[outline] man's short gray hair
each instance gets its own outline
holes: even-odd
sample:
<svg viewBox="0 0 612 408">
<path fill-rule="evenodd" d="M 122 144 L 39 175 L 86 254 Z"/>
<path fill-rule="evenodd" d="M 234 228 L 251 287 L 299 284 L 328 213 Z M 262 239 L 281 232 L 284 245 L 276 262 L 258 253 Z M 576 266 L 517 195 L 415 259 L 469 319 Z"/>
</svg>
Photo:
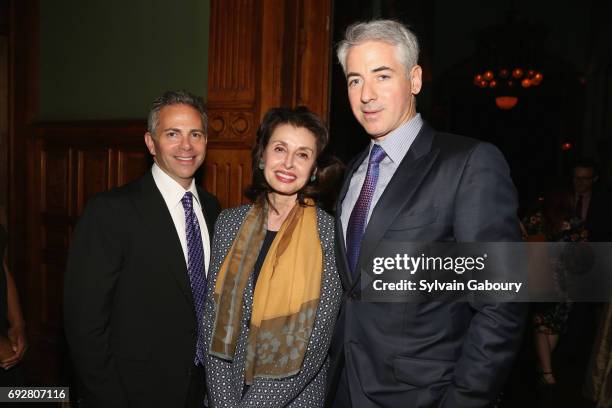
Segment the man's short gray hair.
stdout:
<svg viewBox="0 0 612 408">
<path fill-rule="evenodd" d="M 419 45 L 416 35 L 401 23 L 391 20 L 375 20 L 367 22 L 358 22 L 353 24 L 348 27 L 345 33 L 345 38 L 339 44 L 337 50 L 337 56 L 345 74 L 347 73 L 346 60 L 350 48 L 367 41 L 381 41 L 396 46 L 398 53 L 398 58 L 405 67 L 407 73 L 418 63 L 419 51 Z"/>
<path fill-rule="evenodd" d="M 202 98 L 184 90 L 180 90 L 176 91 L 167 91 L 160 97 L 154 100 L 148 115 L 147 128 L 148 132 L 155 136 L 155 131 L 159 121 L 159 113 L 162 108 L 168 106 L 180 104 L 184 104 L 192 107 L 197 110 L 200 115 L 204 131 L 207 133 L 207 116 L 205 112 Z"/>
</svg>

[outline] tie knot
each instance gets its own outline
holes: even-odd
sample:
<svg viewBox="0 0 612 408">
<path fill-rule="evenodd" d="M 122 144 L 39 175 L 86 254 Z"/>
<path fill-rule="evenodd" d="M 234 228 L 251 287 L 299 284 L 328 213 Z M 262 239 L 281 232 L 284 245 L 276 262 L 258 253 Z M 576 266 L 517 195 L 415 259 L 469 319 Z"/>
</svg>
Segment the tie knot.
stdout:
<svg viewBox="0 0 612 408">
<path fill-rule="evenodd" d="M 379 164 L 386 156 L 386 154 L 384 150 L 380 145 L 376 144 L 374 144 L 370 153 L 369 164 Z"/>
<path fill-rule="evenodd" d="M 185 210 L 191 210 L 193 205 L 192 202 L 193 197 L 192 193 L 188 191 L 185 194 L 181 200 L 183 206 Z"/>
</svg>

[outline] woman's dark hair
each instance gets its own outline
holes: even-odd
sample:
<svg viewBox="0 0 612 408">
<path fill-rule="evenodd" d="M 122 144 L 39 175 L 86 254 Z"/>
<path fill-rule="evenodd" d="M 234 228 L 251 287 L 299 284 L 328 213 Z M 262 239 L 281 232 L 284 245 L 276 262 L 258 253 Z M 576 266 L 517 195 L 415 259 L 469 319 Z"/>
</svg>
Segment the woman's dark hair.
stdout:
<svg viewBox="0 0 612 408">
<path fill-rule="evenodd" d="M 296 128 L 305 128 L 314 135 L 316 142 L 316 153 L 315 165 L 317 170 L 315 182 L 308 181 L 304 187 L 298 191 L 298 202 L 303 206 L 307 197 L 319 202 L 326 210 L 331 210 L 335 201 L 335 193 L 343 172 L 343 165 L 339 160 L 325 153 L 329 140 L 329 133 L 327 127 L 320 118 L 305 107 L 299 107 L 293 109 L 278 107 L 269 110 L 264 117 L 257 131 L 256 142 L 252 150 L 252 183 L 245 193 L 248 198 L 255 202 L 262 202 L 267 199 L 267 194 L 273 190 L 265 179 L 263 172 L 259 167 L 260 161 L 273 133 L 279 125 L 289 124 Z"/>
</svg>

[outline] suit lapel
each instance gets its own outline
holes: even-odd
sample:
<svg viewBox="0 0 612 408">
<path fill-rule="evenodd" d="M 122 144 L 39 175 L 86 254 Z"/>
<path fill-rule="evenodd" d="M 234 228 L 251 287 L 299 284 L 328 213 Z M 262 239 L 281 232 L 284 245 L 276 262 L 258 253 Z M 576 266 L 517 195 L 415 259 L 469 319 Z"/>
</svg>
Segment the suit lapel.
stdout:
<svg viewBox="0 0 612 408">
<path fill-rule="evenodd" d="M 439 149 L 431 149 L 433 138 L 433 130 L 424 123 L 422 128 L 391 179 L 372 212 L 363 237 L 358 264 L 358 268 L 362 268 L 365 262 L 370 258 L 384 234 L 406 203 L 410 201 L 429 172 L 437 157 Z"/>
<path fill-rule="evenodd" d="M 184 294 L 189 303 L 193 305 L 193 298 L 190 286 L 183 250 L 173 221 L 163 198 L 155 183 L 151 172 L 149 171 L 141 180 L 141 190 L 139 195 L 135 199 L 136 206 L 143 218 L 143 223 L 149 230 L 149 235 L 155 243 L 155 248 L 159 248 L 161 252 L 156 254 L 153 249 L 151 256 L 157 256 L 164 265 L 163 266 L 173 277 Z"/>
<path fill-rule="evenodd" d="M 212 246 L 212 238 L 213 236 L 215 219 L 211 213 L 213 212 L 210 207 L 209 202 L 207 199 L 207 196 L 204 190 L 200 186 L 196 185 L 197 193 L 198 191 L 198 196 L 201 202 L 201 207 L 205 221 L 206 221 L 207 229 L 209 234 L 209 238 Z"/>
<path fill-rule="evenodd" d="M 342 212 L 342 203 L 348 190 L 352 176 L 369 152 L 369 144 L 368 147 L 361 153 L 349 164 L 339 196 L 336 207 L 336 222 L 337 252 L 337 261 L 340 272 L 341 270 L 340 276 L 344 288 L 350 288 L 353 284 L 352 274 L 349 267 L 346 251 L 346 245 L 341 218 Z"/>
</svg>

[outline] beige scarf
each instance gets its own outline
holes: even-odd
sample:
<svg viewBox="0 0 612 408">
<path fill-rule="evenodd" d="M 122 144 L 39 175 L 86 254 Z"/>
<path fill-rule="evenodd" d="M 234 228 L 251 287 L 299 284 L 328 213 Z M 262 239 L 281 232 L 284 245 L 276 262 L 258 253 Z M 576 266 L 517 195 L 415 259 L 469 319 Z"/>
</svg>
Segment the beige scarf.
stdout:
<svg viewBox="0 0 612 408">
<path fill-rule="evenodd" d="M 323 264 L 323 256 L 317 228 L 316 209 L 310 200 L 305 207 L 296 204 L 280 228 L 264 260 L 255 288 L 247 347 L 245 383 L 251 385 L 254 377 L 279 379 L 296 374 L 300 371 L 314 323 L 320 296 Z M 217 307 L 215 325 L 209 354 L 228 360 L 233 360 L 241 325 L 244 290 L 259 254 L 266 231 L 267 221 L 267 206 L 254 205 L 249 211 L 237 236 L 221 267 L 217 278 L 214 295 Z"/>
</svg>

